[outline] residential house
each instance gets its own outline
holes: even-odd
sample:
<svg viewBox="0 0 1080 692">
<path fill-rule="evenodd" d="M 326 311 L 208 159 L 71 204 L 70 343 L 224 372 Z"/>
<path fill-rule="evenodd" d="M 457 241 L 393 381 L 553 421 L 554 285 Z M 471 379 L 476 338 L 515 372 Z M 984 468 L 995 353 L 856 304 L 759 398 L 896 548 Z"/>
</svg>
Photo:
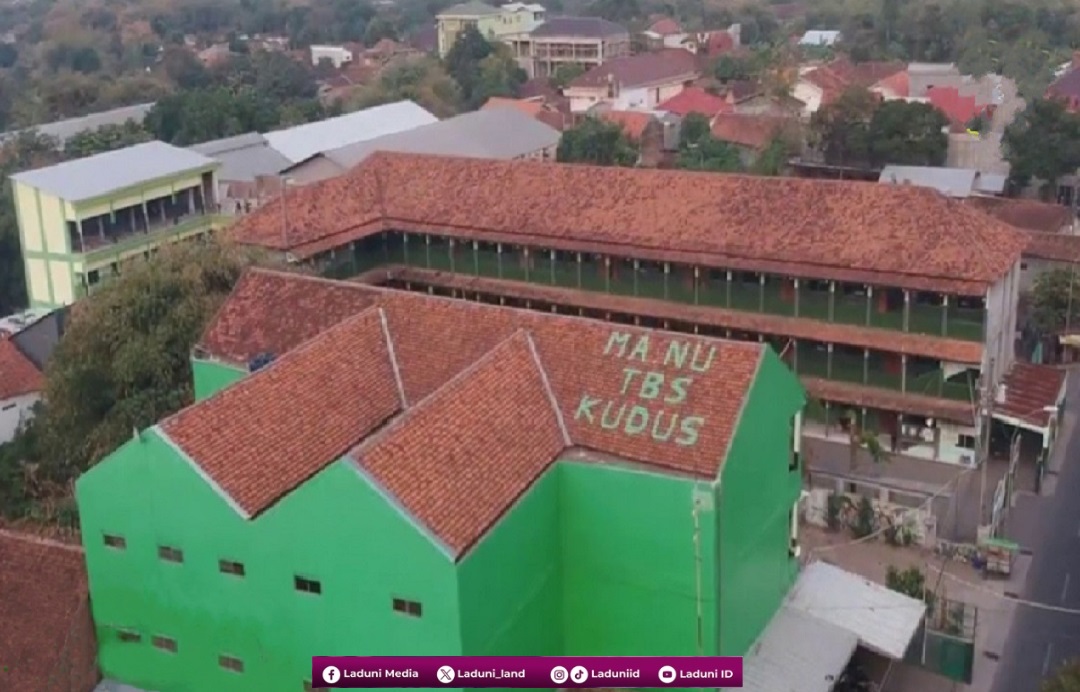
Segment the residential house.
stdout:
<svg viewBox="0 0 1080 692">
<path fill-rule="evenodd" d="M 372 107 L 333 118 L 300 125 L 264 134 L 267 144 L 294 164 L 301 162 L 316 154 L 382 136 L 437 122 L 438 118 L 411 101 L 401 101 L 393 103 Z"/>
<path fill-rule="evenodd" d="M 799 39 L 797 43 L 802 47 L 832 47 L 838 43 L 841 39 L 841 32 L 837 30 L 807 30 Z"/>
<path fill-rule="evenodd" d="M 233 54 L 228 43 L 218 43 L 210 46 L 197 52 L 196 57 L 202 63 L 204 67 L 211 68 L 220 66 L 226 63 L 232 58 Z"/>
<path fill-rule="evenodd" d="M 440 12 L 437 16 L 438 49 L 440 57 L 445 57 L 456 41 L 458 34 L 467 27 L 476 28 L 486 39 L 497 42 L 511 43 L 525 36 L 546 20 L 546 10 L 541 4 L 516 2 L 494 7 L 478 0 L 470 0 L 467 2 L 454 5 Z"/>
<path fill-rule="evenodd" d="M 579 115 L 587 112 L 598 104 L 608 104 L 615 110 L 653 110 L 662 102 L 681 92 L 683 88 L 700 76 L 700 70 L 697 59 L 693 54 L 681 49 L 667 49 L 660 51 L 613 59 L 577 77 L 564 90 L 564 94 L 570 101 L 571 114 Z"/>
<path fill-rule="evenodd" d="M 235 223 L 230 236 L 238 242 L 287 252 L 292 259 L 341 274 L 352 272 L 387 285 L 487 301 L 517 301 L 539 310 L 607 316 L 614 320 L 769 341 L 803 379 L 813 401 L 807 410 L 809 435 L 845 441 L 852 418 L 865 430 L 880 431 L 883 446 L 892 453 L 957 465 L 975 463 L 971 442 L 980 420 L 971 396 L 980 375 L 997 384 L 1012 370 L 1020 256 L 1029 239 L 1012 227 L 922 187 L 562 165 L 379 153 L 338 179 L 298 189 L 288 210 L 271 204 Z M 833 479 L 851 476 L 846 460 L 820 460 Z M 535 205 L 530 191 L 545 190 L 545 204 Z M 283 213 L 295 231 L 282 237 Z M 1041 430 L 1051 437 L 1049 417 Z"/>
<path fill-rule="evenodd" d="M 788 620 L 814 618 L 817 653 L 814 669 L 821 681 L 799 689 L 827 692 L 859 644 L 902 657 L 923 620 L 924 604 L 821 563 L 799 572 L 798 517 L 802 464 L 799 439 L 805 392 L 768 344 L 735 342 L 277 272 L 247 271 L 203 335 L 191 359 L 199 402 L 141 432 L 81 477 L 76 486 L 102 673 L 109 679 L 147 689 L 252 689 L 287 692 L 311 685 L 310 656 L 348 645 L 371 655 L 725 655 L 747 655 L 747 675 L 807 676 L 807 666 L 761 659 L 759 642 L 783 639 L 803 648 L 808 637 L 793 637 Z M 873 617 L 836 617 L 870 601 L 893 627 Z M 657 608 L 635 608 L 645 598 Z"/>
<path fill-rule="evenodd" d="M 689 51 L 707 60 L 714 60 L 725 54 L 735 53 L 741 50 L 741 24 L 736 23 L 723 30 L 698 31 L 665 37 L 663 45 L 668 48 L 681 48 Z"/>
<path fill-rule="evenodd" d="M 19 350 L 38 370 L 43 371 L 66 330 L 70 308 L 64 307 L 53 310 L 28 310 L 0 321 L 0 337 L 5 331 Z M 14 328 L 9 328 L 14 323 Z"/>
<path fill-rule="evenodd" d="M 122 107 L 75 118 L 71 118 L 44 124 L 37 125 L 25 129 L 0 133 L 0 144 L 10 141 L 24 132 L 34 131 L 39 134 L 56 140 L 61 149 L 68 139 L 80 134 L 92 132 L 107 126 L 119 126 L 129 122 L 142 123 L 146 115 L 155 106 L 153 102 Z"/>
<path fill-rule="evenodd" d="M 530 78 L 547 78 L 553 76 L 560 66 L 575 65 L 590 70 L 608 61 L 630 55 L 630 34 L 626 28 L 604 19 L 596 17 L 552 17 L 541 24 L 525 37 L 510 43 L 513 53 Z"/>
<path fill-rule="evenodd" d="M 790 117 L 733 113 L 719 113 L 711 121 L 711 134 L 715 139 L 734 145 L 739 151 L 744 165 L 749 165 L 755 162 L 762 152 L 779 138 L 793 146 L 798 139 L 798 121 Z"/>
<path fill-rule="evenodd" d="M 920 100 L 922 99 L 915 99 L 910 96 L 910 86 L 908 74 L 906 70 L 901 70 L 880 80 L 870 87 L 870 91 L 880 97 L 882 101 L 903 100 L 907 101 Z"/>
<path fill-rule="evenodd" d="M 217 173 L 217 197 L 223 214 L 238 214 L 259 205 L 269 196 L 278 192 L 279 185 L 272 184 L 268 187 L 264 181 L 265 178 L 278 176 L 283 170 L 292 165 L 292 161 L 273 148 L 264 135 L 254 132 L 216 140 L 192 146 L 190 150 L 218 161 L 221 165 Z"/>
<path fill-rule="evenodd" d="M 954 133 L 967 133 L 969 129 L 978 132 L 983 129 L 988 129 L 995 105 L 991 103 L 979 104 L 975 94 L 964 96 L 957 87 L 943 86 L 934 86 L 929 89 L 926 97 L 928 102 L 945 115 L 949 122 L 950 131 Z M 975 124 L 976 121 L 986 124 Z"/>
<path fill-rule="evenodd" d="M 0 601 L 0 659 L 0 689 L 14 691 L 90 692 L 100 679 L 96 663 L 97 645 L 90 613 L 86 572 L 82 548 L 33 535 L 0 529 L 0 591 L 4 596 Z"/>
<path fill-rule="evenodd" d="M 659 49 L 665 47 L 665 42 L 668 37 L 681 36 L 685 36 L 685 32 L 677 21 L 668 17 L 661 17 L 653 21 L 646 30 L 642 32 L 642 36 L 650 49 Z"/>
<path fill-rule="evenodd" d="M 981 172 L 977 170 L 945 167 L 887 165 L 882 169 L 879 179 L 880 183 L 896 185 L 916 185 L 934 189 L 946 196 L 961 199 L 976 196 L 1000 196 L 1004 194 L 1007 176 L 999 174 Z"/>
<path fill-rule="evenodd" d="M 553 162 L 562 132 L 515 108 L 490 108 L 484 110 L 469 112 L 444 120 L 323 152 L 282 171 L 281 176 L 299 184 L 312 183 L 341 175 L 377 151 L 388 151 L 500 159 L 504 160 L 527 159 Z"/>
<path fill-rule="evenodd" d="M 1080 112 L 1080 62 L 1080 53 L 1074 53 L 1073 59 L 1049 86 L 1044 95 L 1048 99 L 1052 99 L 1062 101 L 1068 110 L 1073 113 Z"/>
<path fill-rule="evenodd" d="M 692 86 L 684 88 L 681 92 L 657 105 L 656 109 L 684 117 L 692 113 L 699 114 L 711 119 L 716 114 L 733 112 L 734 106 L 728 99 L 716 94 L 711 93 L 700 87 Z"/>
<path fill-rule="evenodd" d="M 870 89 L 884 79 L 905 69 L 904 63 L 888 62 L 880 62 L 854 63 L 845 58 L 839 58 L 823 65 L 800 67 L 800 73 L 792 92 L 792 96 L 804 104 L 803 117 L 808 118 L 821 107 L 832 103 L 846 90 L 853 87 L 860 87 Z"/>
<path fill-rule="evenodd" d="M 331 65 L 334 69 L 340 69 L 347 64 L 353 62 L 354 58 L 354 51 L 351 47 L 339 45 L 311 45 L 310 52 L 311 64 L 317 67 L 325 61 Z"/>
<path fill-rule="evenodd" d="M 217 179 L 218 161 L 198 153 L 156 141 L 11 175 L 29 298 L 32 307 L 59 307 L 72 303 L 117 274 L 125 262 L 149 255 L 164 243 L 200 237 L 212 231 L 218 221 Z"/>
<path fill-rule="evenodd" d="M 637 165 L 648 168 L 658 167 L 661 162 L 664 151 L 668 149 L 665 139 L 665 125 L 655 114 L 644 111 L 631 111 L 597 108 L 589 115 L 611 124 L 617 125 L 629 141 L 637 148 L 639 155 Z"/>
<path fill-rule="evenodd" d="M 33 414 L 33 409 L 40 399 L 45 386 L 44 376 L 38 366 L 29 360 L 16 344 L 11 335 L 0 333 L 0 445 L 12 440 L 20 428 Z"/>
<path fill-rule="evenodd" d="M 553 104 L 546 98 L 542 96 L 515 99 L 503 97 L 491 97 L 480 109 L 487 110 L 495 108 L 513 108 L 534 118 L 556 130 L 561 131 L 567 127 L 569 118 L 568 108 L 561 111 L 557 104 Z"/>
</svg>

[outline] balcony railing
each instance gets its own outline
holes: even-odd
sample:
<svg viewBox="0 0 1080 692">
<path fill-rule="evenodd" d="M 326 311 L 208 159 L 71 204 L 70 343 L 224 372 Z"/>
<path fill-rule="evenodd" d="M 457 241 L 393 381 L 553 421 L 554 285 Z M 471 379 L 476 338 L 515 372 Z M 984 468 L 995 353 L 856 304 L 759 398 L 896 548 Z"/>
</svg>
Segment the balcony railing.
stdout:
<svg viewBox="0 0 1080 692">
<path fill-rule="evenodd" d="M 196 213 L 178 217 L 171 222 L 160 222 L 151 224 L 146 230 L 139 230 L 113 235 L 106 235 L 104 239 L 97 235 L 84 235 L 80 244 L 77 236 L 72 239 L 73 252 L 84 254 L 84 261 L 88 264 L 96 264 L 131 251 L 157 246 L 163 241 L 171 237 L 181 235 L 204 228 L 209 229 L 213 227 L 218 216 L 211 213 Z"/>
</svg>

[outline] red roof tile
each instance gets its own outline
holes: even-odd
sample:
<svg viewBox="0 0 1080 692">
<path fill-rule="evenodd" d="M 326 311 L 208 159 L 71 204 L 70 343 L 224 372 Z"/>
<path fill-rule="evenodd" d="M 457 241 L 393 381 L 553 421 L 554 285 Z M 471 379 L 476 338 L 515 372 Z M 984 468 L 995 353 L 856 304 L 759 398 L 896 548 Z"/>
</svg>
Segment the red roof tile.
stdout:
<svg viewBox="0 0 1080 692">
<path fill-rule="evenodd" d="M 665 17 L 656 21 L 648 27 L 647 31 L 663 36 L 675 35 L 683 32 L 682 28 L 678 22 L 670 18 Z"/>
<path fill-rule="evenodd" d="M 637 111 L 624 111 L 612 110 L 602 112 L 599 116 L 601 120 L 618 125 L 629 139 L 639 142 L 648 127 L 655 119 L 651 114 Z"/>
<path fill-rule="evenodd" d="M 1080 235 L 1066 235 L 1058 233 L 1048 233 L 1033 231 L 1029 233 L 1030 242 L 1024 252 L 1025 257 L 1061 262 L 1080 263 Z"/>
<path fill-rule="evenodd" d="M 376 306 L 334 327 L 243 381 L 163 422 L 162 428 L 248 515 L 252 516 L 326 466 L 371 434 L 380 423 L 401 411 L 395 375 L 399 375 L 410 409 L 360 447 L 361 463 L 371 475 L 459 553 L 472 543 L 562 448 L 581 447 L 699 477 L 714 478 L 725 457 L 741 405 L 763 354 L 763 345 L 663 333 L 587 320 L 353 285 L 357 292 L 377 296 Z M 672 360 L 683 356 L 697 354 L 695 379 L 683 402 L 667 405 L 663 418 L 653 409 L 648 425 L 657 425 L 655 435 L 631 435 L 598 424 L 605 401 L 615 402 L 609 415 L 626 420 L 625 368 L 632 364 L 673 375 L 684 370 Z M 704 417 L 696 444 L 679 446 L 680 426 L 663 442 L 673 418 Z M 471 473 L 455 474 L 426 468 L 430 452 L 437 450 L 440 465 L 473 449 Z M 648 340 L 636 358 L 606 354 L 615 332 Z M 217 321 L 228 320 L 228 312 L 258 316 L 245 298 L 233 306 L 230 298 Z M 473 494 L 478 476 L 493 482 L 474 504 L 460 500 Z M 272 281 L 306 283 L 311 280 L 285 273 L 263 272 Z M 502 465 L 495 476 L 483 464 L 483 456 Z M 415 457 L 424 440 L 432 450 Z M 570 441 L 562 434 L 558 418 L 561 414 Z M 266 295 L 287 295 L 280 289 Z"/>
<path fill-rule="evenodd" d="M 774 138 L 783 132 L 797 126 L 797 122 L 789 118 L 751 114 L 724 113 L 716 115 L 712 122 L 711 131 L 714 138 L 742 146 L 760 150 L 768 146 Z"/>
<path fill-rule="evenodd" d="M 897 97 L 909 97 L 910 83 L 908 72 L 904 70 L 895 73 L 885 78 L 878 81 L 874 86 L 883 90 L 886 90 Z"/>
<path fill-rule="evenodd" d="M 285 204 L 268 204 L 236 221 L 231 236 L 241 243 L 288 249 L 301 258 L 390 228 L 577 251 L 618 254 L 739 269 L 776 272 L 778 263 L 794 275 L 978 295 L 1010 268 L 1029 241 L 1013 228 L 926 188 L 845 181 L 830 181 L 502 161 L 378 152 L 344 175 L 289 191 Z M 287 244 L 283 230 L 287 219 L 290 228 Z"/>
<path fill-rule="evenodd" d="M 1004 392 L 1004 402 L 997 402 L 994 409 L 995 416 L 1002 416 L 1020 420 L 1030 425 L 1042 428 L 1049 426 L 1049 419 L 1056 414 L 1044 410 L 1057 405 L 1059 396 L 1065 383 L 1066 371 L 1055 367 L 1021 362 L 1015 362 L 1003 380 Z"/>
<path fill-rule="evenodd" d="M 23 354 L 8 336 L 0 336 L 0 401 L 23 395 L 40 392 L 44 389 L 45 383 L 44 377 L 40 370 Z"/>
<path fill-rule="evenodd" d="M 80 548 L 0 529 L 0 615 L 0 690 L 35 692 L 41 690 L 76 689 L 89 690 L 96 682 L 95 655 L 90 621 L 87 582 L 83 552 Z"/>
<path fill-rule="evenodd" d="M 1072 222 L 1072 210 L 1064 205 L 1040 202 L 1036 200 L 995 197 L 973 196 L 966 198 L 967 203 L 1010 225 L 1024 230 L 1058 234 Z"/>
<path fill-rule="evenodd" d="M 710 93 L 699 87 L 687 87 L 673 97 L 659 104 L 655 109 L 669 112 L 684 117 L 691 113 L 697 113 L 710 117 L 723 112 L 731 112 L 733 106 L 723 97 Z"/>
<path fill-rule="evenodd" d="M 626 88 L 695 79 L 700 72 L 696 57 L 686 49 L 676 48 L 643 53 L 631 56 L 615 58 L 593 68 L 570 82 L 569 88 L 592 88 L 601 87 L 614 83 Z"/>
<path fill-rule="evenodd" d="M 961 96 L 958 89 L 954 87 L 935 86 L 930 88 L 927 93 L 927 98 L 932 105 L 948 117 L 953 126 L 957 128 L 965 126 L 977 115 L 986 111 L 985 107 L 979 107 L 976 103 L 976 96 Z"/>
<path fill-rule="evenodd" d="M 334 327 L 242 381 L 160 423 L 162 429 L 249 517 L 257 514 L 341 456 L 372 431 L 403 408 L 391 348 L 383 330 L 383 312 L 371 309 Z"/>
</svg>

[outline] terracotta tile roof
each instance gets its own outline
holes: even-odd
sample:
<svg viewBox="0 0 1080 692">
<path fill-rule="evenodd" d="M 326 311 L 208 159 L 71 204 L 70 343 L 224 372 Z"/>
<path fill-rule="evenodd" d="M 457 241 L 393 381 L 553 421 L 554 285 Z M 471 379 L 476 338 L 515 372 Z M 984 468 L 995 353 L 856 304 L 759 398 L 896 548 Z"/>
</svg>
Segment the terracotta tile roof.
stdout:
<svg viewBox="0 0 1080 692">
<path fill-rule="evenodd" d="M 956 128 L 965 126 L 977 115 L 985 112 L 987 108 L 978 106 L 976 96 L 962 96 L 956 87 L 933 86 L 927 91 L 927 98 L 931 104 L 949 118 L 950 123 Z"/>
<path fill-rule="evenodd" d="M 731 111 L 732 105 L 722 97 L 708 92 L 700 87 L 687 87 L 673 97 L 659 104 L 655 109 L 669 112 L 684 117 L 691 113 L 696 113 L 711 117 L 719 113 Z"/>
<path fill-rule="evenodd" d="M 371 306 L 376 298 L 372 295 L 355 291 L 351 285 L 300 275 L 293 281 L 279 281 L 275 275 L 258 272 L 248 272 L 237 282 L 226 308 L 222 308 L 211 322 L 195 350 L 203 351 L 217 359 L 244 366 L 259 354 L 271 353 L 277 356 L 283 355 L 333 326 Z M 288 312 L 282 311 L 278 306 L 288 306 Z"/>
<path fill-rule="evenodd" d="M 511 503 L 523 494 L 549 466 L 553 459 L 569 445 L 552 398 L 546 393 L 545 378 L 529 335 L 521 330 L 467 370 L 397 420 L 388 430 L 360 446 L 351 456 L 383 488 L 393 489 L 397 502 L 432 531 L 456 556 L 466 551 L 485 529 L 493 525 Z M 513 437 L 513 444 L 506 444 L 506 437 Z"/>
<path fill-rule="evenodd" d="M 89 689 L 97 681 L 93 679 L 93 641 L 79 641 L 81 626 L 89 623 L 87 579 L 82 548 L 0 529 L 0 624 L 0 689 L 13 692 L 66 689 L 70 672 L 72 689 Z"/>
<path fill-rule="evenodd" d="M 973 407 L 971 403 L 900 392 L 881 388 L 825 379 L 803 377 L 801 380 L 810 397 L 853 406 L 897 411 L 939 419 L 944 419 L 969 425 L 974 425 Z"/>
<path fill-rule="evenodd" d="M 744 399 L 763 355 L 763 345 L 680 335 L 352 284 L 355 291 L 377 296 L 377 305 L 329 330 L 237 384 L 162 423 L 161 428 L 248 514 L 252 516 L 357 445 L 362 466 L 457 552 L 465 549 L 513 502 L 526 478 L 534 477 L 562 448 L 585 448 L 697 477 L 714 478 L 723 462 Z M 671 353 L 698 349 L 698 369 L 684 404 L 666 406 L 669 415 L 704 417 L 696 444 L 686 445 L 606 429 L 598 424 L 605 400 L 623 402 L 626 359 L 604 353 L 614 332 L 649 338 L 641 367 L 673 371 L 677 366 L 664 364 Z M 430 469 L 422 476 L 397 470 L 426 462 L 429 457 L 413 458 L 417 437 L 439 454 L 439 464 L 473 450 L 471 473 L 446 475 L 450 484 L 430 482 L 440 473 Z M 253 310 L 246 299 L 233 306 L 228 299 L 218 320 L 228 313 L 258 319 L 266 310 Z M 474 504 L 459 501 L 479 482 L 476 477 L 497 479 Z M 376 433 L 376 427 L 401 411 L 395 375 L 399 373 L 406 400 L 412 408 Z M 310 280 L 293 274 L 262 271 L 274 281 L 306 283 Z M 493 477 L 482 458 L 505 465 Z M 289 290 L 275 290 L 267 295 L 287 295 Z M 507 420 L 508 428 L 491 422 Z M 549 455 L 540 461 L 538 448 Z"/>
<path fill-rule="evenodd" d="M 1073 99 L 1080 99 L 1080 70 L 1074 66 L 1064 74 L 1049 85 L 1046 91 L 1046 97 L 1051 98 L 1070 100 Z"/>
<path fill-rule="evenodd" d="M 233 386 L 161 422 L 160 427 L 249 517 L 257 514 L 341 456 L 372 431 L 402 409 L 391 348 L 382 328 L 383 312 L 371 309 L 334 327 Z"/>
<path fill-rule="evenodd" d="M 1058 233 L 1046 233 L 1033 231 L 1028 233 L 1030 241 L 1024 252 L 1025 257 L 1061 262 L 1080 263 L 1080 235 L 1066 235 Z"/>
<path fill-rule="evenodd" d="M 968 204 L 995 217 L 1003 222 L 1024 230 L 1058 234 L 1065 227 L 1069 225 L 1072 219 L 1072 213 L 1069 207 L 1057 204 L 1046 203 L 1035 200 L 994 197 L 970 196 L 966 200 Z"/>
<path fill-rule="evenodd" d="M 0 401 L 18 396 L 39 392 L 43 390 L 45 385 L 44 377 L 40 370 L 23 354 L 8 336 L 0 336 Z"/>
<path fill-rule="evenodd" d="M 657 20 L 648 27 L 647 31 L 662 36 L 676 35 L 682 33 L 682 28 L 678 22 L 670 18 L 665 17 Z"/>
<path fill-rule="evenodd" d="M 489 110 L 495 108 L 512 108 L 518 110 L 559 130 L 563 130 L 566 124 L 564 116 L 553 106 L 547 104 L 543 97 L 515 99 L 502 97 L 490 97 L 480 110 Z"/>
<path fill-rule="evenodd" d="M 878 81 L 874 86 L 883 90 L 887 90 L 897 97 L 909 97 L 910 83 L 909 76 L 906 70 L 895 73 Z"/>
<path fill-rule="evenodd" d="M 996 402 L 994 409 L 995 416 L 1003 416 L 1021 420 L 1030 425 L 1038 427 L 1048 427 L 1050 418 L 1055 415 L 1043 409 L 1057 405 L 1058 395 L 1065 383 L 1066 371 L 1055 367 L 1016 361 L 1003 380 L 1005 392 L 1004 402 Z"/>
<path fill-rule="evenodd" d="M 760 334 L 846 345 L 880 351 L 939 359 L 962 364 L 980 364 L 982 359 L 982 345 L 977 342 L 901 332 L 879 328 L 825 322 L 813 319 L 770 315 L 731 309 L 689 305 L 655 299 L 621 296 L 514 281 L 469 276 L 409 267 L 392 267 L 383 272 L 370 274 L 365 282 L 378 285 L 391 278 L 425 286 L 452 288 L 471 294 L 478 292 L 499 296 L 512 297 L 596 311 L 609 311 L 673 322 L 682 322 Z"/>
<path fill-rule="evenodd" d="M 700 72 L 696 57 L 687 50 L 676 48 L 643 53 L 631 56 L 615 58 L 593 68 L 570 82 L 568 88 L 591 88 L 602 87 L 614 82 L 624 88 L 695 79 Z"/>
<path fill-rule="evenodd" d="M 844 58 L 839 58 L 806 73 L 803 78 L 821 88 L 823 92 L 822 104 L 827 105 L 831 103 L 849 88 L 856 87 L 869 88 L 879 82 L 900 72 L 906 72 L 906 65 L 898 62 L 876 62 L 854 63 Z"/>
<path fill-rule="evenodd" d="M 627 137 L 635 141 L 640 141 L 647 128 L 655 119 L 650 113 L 635 111 L 626 111 L 612 110 L 602 112 L 599 116 L 601 120 L 617 125 L 623 130 Z"/>
<path fill-rule="evenodd" d="M 980 295 L 1014 263 L 1028 242 L 1016 229 L 922 187 L 843 181 L 829 181 L 502 161 L 378 152 L 342 176 L 290 190 L 285 204 L 268 204 L 236 221 L 231 234 L 238 242 L 288 250 L 302 258 L 390 228 L 585 252 L 608 253 L 678 262 L 972 295 Z M 286 244 L 285 219 L 290 225 Z"/>
<path fill-rule="evenodd" d="M 712 136 L 717 139 L 753 149 L 764 149 L 779 134 L 798 125 L 795 120 L 789 118 L 751 114 L 722 113 L 715 116 L 711 126 Z"/>
</svg>

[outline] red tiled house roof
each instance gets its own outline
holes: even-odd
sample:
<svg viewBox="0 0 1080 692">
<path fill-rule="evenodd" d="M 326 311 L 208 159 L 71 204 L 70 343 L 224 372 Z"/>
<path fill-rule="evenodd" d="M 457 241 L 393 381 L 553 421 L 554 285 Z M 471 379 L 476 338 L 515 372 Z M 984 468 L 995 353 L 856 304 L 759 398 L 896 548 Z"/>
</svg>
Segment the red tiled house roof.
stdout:
<svg viewBox="0 0 1080 692">
<path fill-rule="evenodd" d="M 1056 414 L 1045 409 L 1055 406 L 1065 383 L 1066 370 L 1054 367 L 1016 361 L 1003 379 L 1004 401 L 995 404 L 994 415 L 1016 419 L 1033 426 L 1043 428 L 1049 426 L 1049 419 Z"/>
<path fill-rule="evenodd" d="M 601 120 L 614 124 L 619 126 L 629 139 L 640 142 L 646 130 L 655 119 L 651 114 L 637 111 L 613 111 L 602 111 L 599 116 Z"/>
<path fill-rule="evenodd" d="M 616 58 L 595 67 L 571 81 L 568 88 L 597 88 L 613 83 L 625 88 L 666 83 L 680 79 L 693 80 L 700 72 L 696 56 L 688 51 L 681 49 L 667 49 L 630 56 Z"/>
<path fill-rule="evenodd" d="M 962 96 L 957 88 L 951 87 L 936 86 L 930 88 L 927 93 L 927 97 L 930 103 L 948 118 L 954 130 L 961 131 L 975 116 L 987 113 L 987 108 L 978 106 L 976 96 Z"/>
<path fill-rule="evenodd" d="M 793 119 L 771 116 L 729 113 L 717 115 L 713 120 L 711 126 L 712 136 L 719 140 L 758 150 L 764 149 L 775 137 L 794 126 Z"/>
<path fill-rule="evenodd" d="M 288 251 L 302 259 L 390 229 L 584 252 L 622 254 L 629 257 L 980 296 L 1015 263 L 1028 240 L 1015 229 L 924 187 L 855 182 L 762 177 L 487 160 L 378 152 L 342 176 L 304 186 L 291 192 L 285 218 L 280 205 L 266 205 L 235 222 L 230 236 L 239 242 Z"/>
<path fill-rule="evenodd" d="M 0 671 L 0 690 L 33 692 L 40 690 L 90 690 L 97 682 L 96 649 L 89 609 L 87 579 L 82 548 L 0 529 Z"/>
<path fill-rule="evenodd" d="M 682 28 L 678 22 L 670 18 L 665 17 L 659 19 L 649 26 L 647 31 L 661 36 L 668 36 L 682 33 Z"/>
<path fill-rule="evenodd" d="M 374 298 L 373 306 L 331 328 L 238 383 L 162 422 L 160 427 L 249 518 L 256 515 L 353 448 L 351 459 L 460 557 L 562 451 L 571 448 L 590 450 L 698 478 L 715 478 L 725 458 L 741 407 L 765 352 L 764 345 L 678 335 L 587 320 L 339 283 Z M 590 424 L 591 408 L 580 414 L 583 398 L 621 400 L 626 360 L 604 353 L 614 332 L 649 338 L 642 365 L 663 370 L 665 358 L 697 345 L 699 370 L 683 404 L 669 406 L 671 413 L 705 417 L 695 445 L 681 445 Z M 218 328 L 254 318 L 251 301 L 264 301 L 264 312 L 284 307 L 265 300 L 289 291 L 271 286 L 282 281 L 303 284 L 317 294 L 326 280 L 258 270 L 239 285 L 205 334 L 203 344 L 219 342 Z"/>
<path fill-rule="evenodd" d="M 1050 233 L 1059 233 L 1072 221 L 1072 210 L 1064 205 L 1041 202 L 1036 200 L 995 197 L 972 196 L 965 199 L 968 204 L 1004 222 L 1020 229 Z"/>
<path fill-rule="evenodd" d="M 677 95 L 657 105 L 656 110 L 669 112 L 682 117 L 692 113 L 704 115 L 710 118 L 719 113 L 727 113 L 732 111 L 733 107 L 725 98 L 711 93 L 700 87 L 686 87 Z"/>
<path fill-rule="evenodd" d="M 44 389 L 45 383 L 44 377 L 40 370 L 23 354 L 8 336 L 0 336 L 0 401 L 28 394 L 40 392 Z"/>
</svg>

